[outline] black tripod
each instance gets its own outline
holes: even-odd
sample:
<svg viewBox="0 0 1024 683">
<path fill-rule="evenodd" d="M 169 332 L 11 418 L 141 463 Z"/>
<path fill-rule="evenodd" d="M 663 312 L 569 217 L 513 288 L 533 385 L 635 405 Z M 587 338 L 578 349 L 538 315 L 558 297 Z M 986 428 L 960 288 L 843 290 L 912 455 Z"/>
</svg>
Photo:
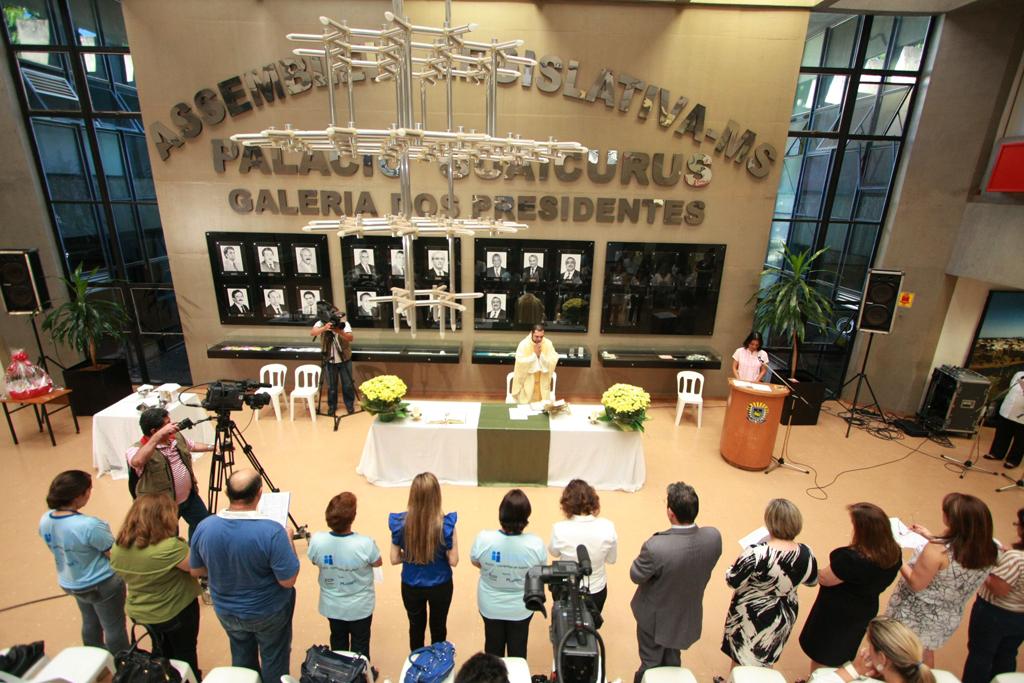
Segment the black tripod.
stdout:
<svg viewBox="0 0 1024 683">
<path fill-rule="evenodd" d="M 869 408 L 873 406 L 877 411 L 883 422 L 888 426 L 889 421 L 879 403 L 866 372 L 866 368 L 872 345 L 875 334 L 869 333 L 870 335 L 867 347 L 862 361 L 862 365 L 860 371 L 844 383 L 841 388 L 838 395 L 851 383 L 855 380 L 857 381 L 854 397 L 850 409 L 850 414 L 847 420 L 847 428 L 845 437 L 848 438 L 853 425 L 857 408 L 857 403 L 862 383 L 866 385 L 872 399 L 872 403 L 867 406 Z"/>
<path fill-rule="evenodd" d="M 208 499 L 208 509 L 216 515 L 218 495 L 224 486 L 226 477 L 230 476 L 235 464 L 235 441 L 239 443 L 252 468 L 257 472 L 269 490 L 275 493 L 280 491 L 270 479 L 266 471 L 258 460 L 251 445 L 247 442 L 228 412 L 218 412 L 216 418 L 216 430 L 210 472 Z M 288 519 L 295 528 L 292 539 L 308 539 L 310 535 L 305 525 L 299 525 L 289 511 Z"/>
<path fill-rule="evenodd" d="M 329 414 L 322 411 L 321 407 L 325 385 L 328 379 L 327 373 L 331 371 L 329 366 L 330 362 L 330 352 L 329 348 L 322 351 L 321 356 L 319 382 L 317 394 L 316 415 L 330 417 L 333 421 L 333 431 L 337 431 L 341 420 L 342 416 L 337 414 Z M 323 334 L 330 334 L 328 331 Z"/>
<path fill-rule="evenodd" d="M 1001 473 L 975 465 L 981 456 L 981 434 L 982 424 L 985 417 L 983 409 L 976 423 L 976 429 L 971 448 L 965 460 L 960 460 L 952 456 L 944 454 L 940 456 L 943 460 L 954 464 L 961 469 L 959 477 L 962 480 L 969 472 L 976 472 L 994 475 L 1002 474 Z"/>
<path fill-rule="evenodd" d="M 776 469 L 781 468 L 789 469 L 806 474 L 810 474 L 810 470 L 804 468 L 790 463 L 786 462 L 785 457 L 788 451 L 788 446 L 792 425 L 793 417 L 796 411 L 795 401 L 799 400 L 808 405 L 807 400 L 797 394 L 791 384 L 780 375 L 776 374 L 776 378 L 780 380 L 790 391 L 790 397 L 792 401 L 786 426 L 782 447 L 778 458 L 772 456 L 770 465 L 764 470 L 765 474 L 769 474 Z"/>
</svg>

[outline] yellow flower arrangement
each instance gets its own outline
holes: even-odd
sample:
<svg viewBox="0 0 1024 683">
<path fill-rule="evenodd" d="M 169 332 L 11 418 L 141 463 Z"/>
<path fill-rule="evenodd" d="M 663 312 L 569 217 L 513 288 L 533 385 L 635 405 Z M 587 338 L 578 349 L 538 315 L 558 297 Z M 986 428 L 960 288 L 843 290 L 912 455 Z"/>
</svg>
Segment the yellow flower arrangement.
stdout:
<svg viewBox="0 0 1024 683">
<path fill-rule="evenodd" d="M 601 402 L 605 409 L 605 415 L 600 418 L 602 421 L 609 422 L 624 430 L 631 431 L 644 431 L 643 423 L 647 420 L 647 410 L 650 406 L 650 395 L 641 388 L 633 385 L 620 383 L 612 386 L 603 393 Z"/>
<path fill-rule="evenodd" d="M 359 390 L 363 397 L 362 404 L 363 409 L 372 414 L 379 416 L 382 421 L 389 422 L 397 418 L 405 418 L 408 404 L 401 401 L 407 393 L 407 385 L 399 377 L 392 375 L 380 375 L 360 383 Z"/>
</svg>

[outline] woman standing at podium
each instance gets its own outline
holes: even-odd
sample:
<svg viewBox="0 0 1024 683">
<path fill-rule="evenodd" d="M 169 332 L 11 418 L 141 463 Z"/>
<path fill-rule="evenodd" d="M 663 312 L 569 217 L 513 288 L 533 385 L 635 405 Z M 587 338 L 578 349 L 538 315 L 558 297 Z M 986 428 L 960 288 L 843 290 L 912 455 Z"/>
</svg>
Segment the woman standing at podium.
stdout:
<svg viewBox="0 0 1024 683">
<path fill-rule="evenodd" d="M 762 349 L 763 343 L 762 336 L 756 332 L 751 332 L 743 342 L 743 346 L 737 349 L 732 356 L 733 363 L 732 368 L 734 379 L 752 382 L 761 382 L 768 370 L 768 354 Z"/>
</svg>

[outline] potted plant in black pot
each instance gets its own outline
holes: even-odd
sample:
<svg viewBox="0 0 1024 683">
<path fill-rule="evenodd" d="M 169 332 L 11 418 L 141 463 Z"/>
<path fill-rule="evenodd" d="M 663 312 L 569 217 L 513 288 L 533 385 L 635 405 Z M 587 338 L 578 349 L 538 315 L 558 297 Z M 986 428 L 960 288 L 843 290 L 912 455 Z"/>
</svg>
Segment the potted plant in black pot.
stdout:
<svg viewBox="0 0 1024 683">
<path fill-rule="evenodd" d="M 832 312 L 832 302 L 814 287 L 815 262 L 828 249 L 822 249 L 812 254 L 809 249 L 796 253 L 783 244 L 783 257 L 781 266 L 769 266 L 762 271 L 761 278 L 769 277 L 768 282 L 755 293 L 751 300 L 755 300 L 754 327 L 765 336 L 769 332 L 787 339 L 790 345 L 790 363 L 787 373 L 796 395 L 802 397 L 804 401 L 791 397 L 787 398 L 781 419 L 784 424 L 789 420 L 789 412 L 793 412 L 792 425 L 816 425 L 825 392 L 825 383 L 797 373 L 799 345 L 804 339 L 808 325 L 823 327 L 830 323 Z"/>
<path fill-rule="evenodd" d="M 97 349 L 102 341 L 121 341 L 125 336 L 125 329 L 129 321 L 124 308 L 120 303 L 89 295 L 89 281 L 80 264 L 65 282 L 70 290 L 70 299 L 46 315 L 42 328 L 49 333 L 54 342 L 77 349 L 87 359 L 64 370 L 65 386 L 73 391 L 69 398 L 76 415 L 92 415 L 131 393 L 132 389 L 127 365 L 124 359 L 104 360 L 97 359 Z"/>
</svg>

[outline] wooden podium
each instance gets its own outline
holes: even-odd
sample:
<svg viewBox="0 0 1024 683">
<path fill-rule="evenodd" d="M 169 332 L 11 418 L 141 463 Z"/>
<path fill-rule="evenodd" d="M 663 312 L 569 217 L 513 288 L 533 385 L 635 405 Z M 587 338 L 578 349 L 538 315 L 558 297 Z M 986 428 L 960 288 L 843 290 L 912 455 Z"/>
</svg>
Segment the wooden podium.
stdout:
<svg viewBox="0 0 1024 683">
<path fill-rule="evenodd" d="M 790 393 L 788 389 L 778 385 L 740 382 L 732 378 L 728 378 L 731 389 L 721 436 L 720 451 L 725 460 L 736 467 L 749 470 L 764 470 L 770 465 L 785 397 Z"/>
</svg>

